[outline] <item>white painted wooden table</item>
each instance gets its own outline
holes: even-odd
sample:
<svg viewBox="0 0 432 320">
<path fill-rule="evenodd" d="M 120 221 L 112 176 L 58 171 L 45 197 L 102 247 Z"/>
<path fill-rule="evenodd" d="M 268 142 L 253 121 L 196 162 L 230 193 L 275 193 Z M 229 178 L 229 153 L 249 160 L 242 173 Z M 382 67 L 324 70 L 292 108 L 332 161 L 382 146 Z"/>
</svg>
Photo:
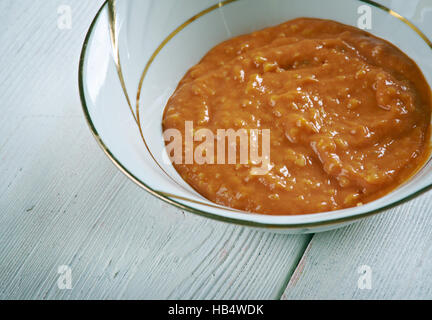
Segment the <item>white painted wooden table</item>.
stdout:
<svg viewBox="0 0 432 320">
<path fill-rule="evenodd" d="M 317 299 L 432 298 L 432 191 L 393 210 L 340 230 L 314 235 L 286 236 L 260 232 L 204 219 L 174 208 L 154 198 L 132 183 L 115 168 L 100 150 L 86 125 L 81 109 L 77 85 L 78 61 L 82 43 L 89 25 L 103 0 L 1 0 L 0 5 L 0 19 L 2 26 L 0 33 L 0 95 L 1 99 L 0 144 L 0 299 L 202 299 Z M 58 7 L 65 4 L 72 8 L 72 29 L 60 30 L 57 25 Z M 59 289 L 57 268 L 62 265 L 70 266 L 72 274 L 72 290 Z M 372 272 L 372 289 L 358 289 L 358 267 L 368 265 Z M 406 9 L 406 1 L 381 1 L 395 9 Z M 423 18 L 431 20 L 431 28 L 424 31 L 432 37 L 432 10 Z M 411 0 L 410 6 L 423 2 L 431 0 Z"/>
</svg>

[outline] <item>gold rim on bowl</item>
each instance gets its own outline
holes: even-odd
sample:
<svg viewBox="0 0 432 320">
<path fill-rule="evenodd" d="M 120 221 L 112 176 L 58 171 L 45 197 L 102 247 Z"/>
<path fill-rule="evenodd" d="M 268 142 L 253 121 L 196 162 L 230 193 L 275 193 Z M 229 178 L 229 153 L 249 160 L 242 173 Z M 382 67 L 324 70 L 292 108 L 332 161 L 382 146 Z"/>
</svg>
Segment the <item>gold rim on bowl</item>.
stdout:
<svg viewBox="0 0 432 320">
<path fill-rule="evenodd" d="M 426 186 L 418 191 L 387 205 L 373 210 L 347 217 L 331 219 L 323 221 L 299 223 L 279 224 L 265 223 L 226 217 L 194 208 L 179 202 L 175 199 L 195 202 L 195 201 L 168 193 L 156 190 L 151 187 L 142 181 L 127 169 L 114 155 L 106 145 L 100 136 L 91 118 L 87 104 L 84 91 L 84 67 L 86 54 L 89 41 L 95 25 L 103 9 L 110 4 L 110 0 L 106 0 L 99 9 L 88 30 L 82 48 L 80 57 L 78 77 L 79 91 L 82 107 L 87 123 L 94 137 L 101 148 L 107 156 L 118 169 L 136 184 L 157 198 L 178 208 L 204 217 L 223 222 L 244 226 L 271 229 L 294 229 L 324 227 L 351 222 L 374 215 L 397 206 L 414 198 L 432 189 L 432 183 Z M 240 0 L 225 0 L 202 11 L 189 19 L 178 27 L 164 39 L 152 55 L 146 65 L 139 83 L 137 98 L 137 111 L 139 106 L 138 101 L 140 97 L 141 89 L 144 79 L 152 63 L 158 54 L 171 39 L 188 25 L 206 14 L 214 10 Z M 368 4 L 385 11 L 406 24 L 420 36 L 432 50 L 432 42 L 427 38 L 425 34 L 406 18 L 394 11 L 378 3 L 368 0 L 358 0 L 361 2 Z M 123 76 L 121 71 L 118 54 L 116 64 L 123 90 L 125 91 Z M 129 98 L 126 93 L 126 98 L 130 108 L 133 113 Z M 110 9 L 110 19 L 113 19 L 112 12 Z M 110 31 L 113 35 L 114 30 L 111 27 Z M 135 119 L 135 122 L 139 116 L 139 112 L 138 115 Z M 142 137 L 141 128 L 140 133 Z M 318 213 L 312 215 L 318 215 Z"/>
</svg>

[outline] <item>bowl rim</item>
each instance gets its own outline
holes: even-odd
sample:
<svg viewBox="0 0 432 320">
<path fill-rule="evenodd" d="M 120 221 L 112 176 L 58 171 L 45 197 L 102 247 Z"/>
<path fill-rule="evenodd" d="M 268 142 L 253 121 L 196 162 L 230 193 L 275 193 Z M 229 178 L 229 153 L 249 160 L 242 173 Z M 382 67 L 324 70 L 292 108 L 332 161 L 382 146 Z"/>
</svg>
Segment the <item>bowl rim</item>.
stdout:
<svg viewBox="0 0 432 320">
<path fill-rule="evenodd" d="M 371 216 L 395 207 L 412 199 L 432 189 L 432 183 L 425 186 L 419 190 L 391 203 L 375 209 L 353 215 L 346 214 L 347 216 L 332 219 L 330 218 L 323 221 L 316 221 L 300 223 L 271 223 L 259 222 L 242 219 L 243 215 L 239 213 L 239 218 L 226 217 L 189 206 L 169 197 L 169 195 L 154 189 L 137 177 L 122 164 L 111 151 L 100 136 L 92 120 L 86 100 L 84 80 L 84 69 L 88 45 L 95 26 L 102 12 L 109 5 L 109 0 L 105 0 L 94 17 L 87 32 L 82 46 L 79 63 L 78 78 L 78 84 L 82 110 L 88 126 L 94 138 L 102 150 L 115 166 L 125 175 L 137 185 L 155 197 L 179 209 L 187 211 L 217 221 L 243 226 L 271 229 L 294 229 L 305 228 L 328 227 L 333 225 L 346 224 Z M 432 43 L 425 34 L 406 18 L 385 6 L 370 0 L 357 0 L 383 10 L 392 15 L 406 24 L 418 34 L 428 45 L 432 50 Z M 226 0 L 220 2 L 228 4 L 237 0 Z M 323 213 L 313 213 L 306 216 L 317 216 Z M 191 20 L 203 13 L 201 12 L 189 20 Z M 258 215 L 272 217 L 272 215 L 256 214 Z M 209 11 L 210 7 L 203 11 Z"/>
</svg>

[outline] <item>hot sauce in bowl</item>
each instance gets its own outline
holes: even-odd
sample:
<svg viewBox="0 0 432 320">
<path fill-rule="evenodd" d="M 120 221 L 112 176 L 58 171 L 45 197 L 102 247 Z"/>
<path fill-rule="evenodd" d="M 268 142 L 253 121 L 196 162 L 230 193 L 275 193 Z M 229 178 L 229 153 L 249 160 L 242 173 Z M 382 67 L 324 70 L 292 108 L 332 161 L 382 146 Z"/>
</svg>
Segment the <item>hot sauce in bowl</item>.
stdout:
<svg viewBox="0 0 432 320">
<path fill-rule="evenodd" d="M 431 90 L 417 65 L 395 46 L 364 31 L 329 20 L 302 18 L 287 22 L 281 25 L 231 39 L 215 47 L 195 66 L 188 71 L 167 103 L 163 119 L 163 130 L 176 129 L 182 134 L 184 147 L 188 136 L 186 121 L 194 124 L 193 130 L 206 129 L 215 133 L 219 130 L 270 130 L 270 151 L 268 167 L 264 173 L 257 174 L 254 162 L 242 163 L 237 153 L 236 163 L 173 163 L 176 169 L 186 182 L 206 198 L 216 203 L 251 212 L 279 215 L 315 213 L 357 206 L 374 200 L 390 192 L 412 176 L 427 161 L 430 151 Z M 187 152 L 183 149 L 183 160 Z"/>
</svg>

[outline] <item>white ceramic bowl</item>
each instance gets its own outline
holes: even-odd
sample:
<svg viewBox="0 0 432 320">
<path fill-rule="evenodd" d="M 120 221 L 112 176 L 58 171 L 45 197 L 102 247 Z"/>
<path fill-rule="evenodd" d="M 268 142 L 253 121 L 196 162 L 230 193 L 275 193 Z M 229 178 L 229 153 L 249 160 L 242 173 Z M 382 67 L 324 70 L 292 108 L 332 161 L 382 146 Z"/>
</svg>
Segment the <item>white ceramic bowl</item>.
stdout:
<svg viewBox="0 0 432 320">
<path fill-rule="evenodd" d="M 132 180 L 150 193 L 175 206 L 212 219 L 284 233 L 302 233 L 323 231 L 343 226 L 394 206 L 430 188 L 432 184 L 432 161 L 428 162 L 423 169 L 407 182 L 389 195 L 360 207 L 330 212 L 292 216 L 273 216 L 247 213 L 214 204 L 202 197 L 183 181 L 170 163 L 164 160 L 166 156 L 162 135 L 161 120 L 166 102 L 187 70 L 201 59 L 203 55 L 215 45 L 231 37 L 278 24 L 297 17 L 313 17 L 329 19 L 356 26 L 366 6 L 370 8 L 372 15 L 372 29 L 368 31 L 395 44 L 417 62 L 431 85 L 432 81 L 432 44 L 420 30 L 403 17 L 374 2 L 355 0 L 230 0 L 226 1 L 204 0 L 119 0 L 105 3 L 93 21 L 83 46 L 79 74 L 79 86 L 85 116 L 93 133 L 101 147 L 116 166 Z M 417 12 L 419 29 L 424 24 L 422 12 Z M 141 134 L 136 122 L 141 125 Z"/>
</svg>

